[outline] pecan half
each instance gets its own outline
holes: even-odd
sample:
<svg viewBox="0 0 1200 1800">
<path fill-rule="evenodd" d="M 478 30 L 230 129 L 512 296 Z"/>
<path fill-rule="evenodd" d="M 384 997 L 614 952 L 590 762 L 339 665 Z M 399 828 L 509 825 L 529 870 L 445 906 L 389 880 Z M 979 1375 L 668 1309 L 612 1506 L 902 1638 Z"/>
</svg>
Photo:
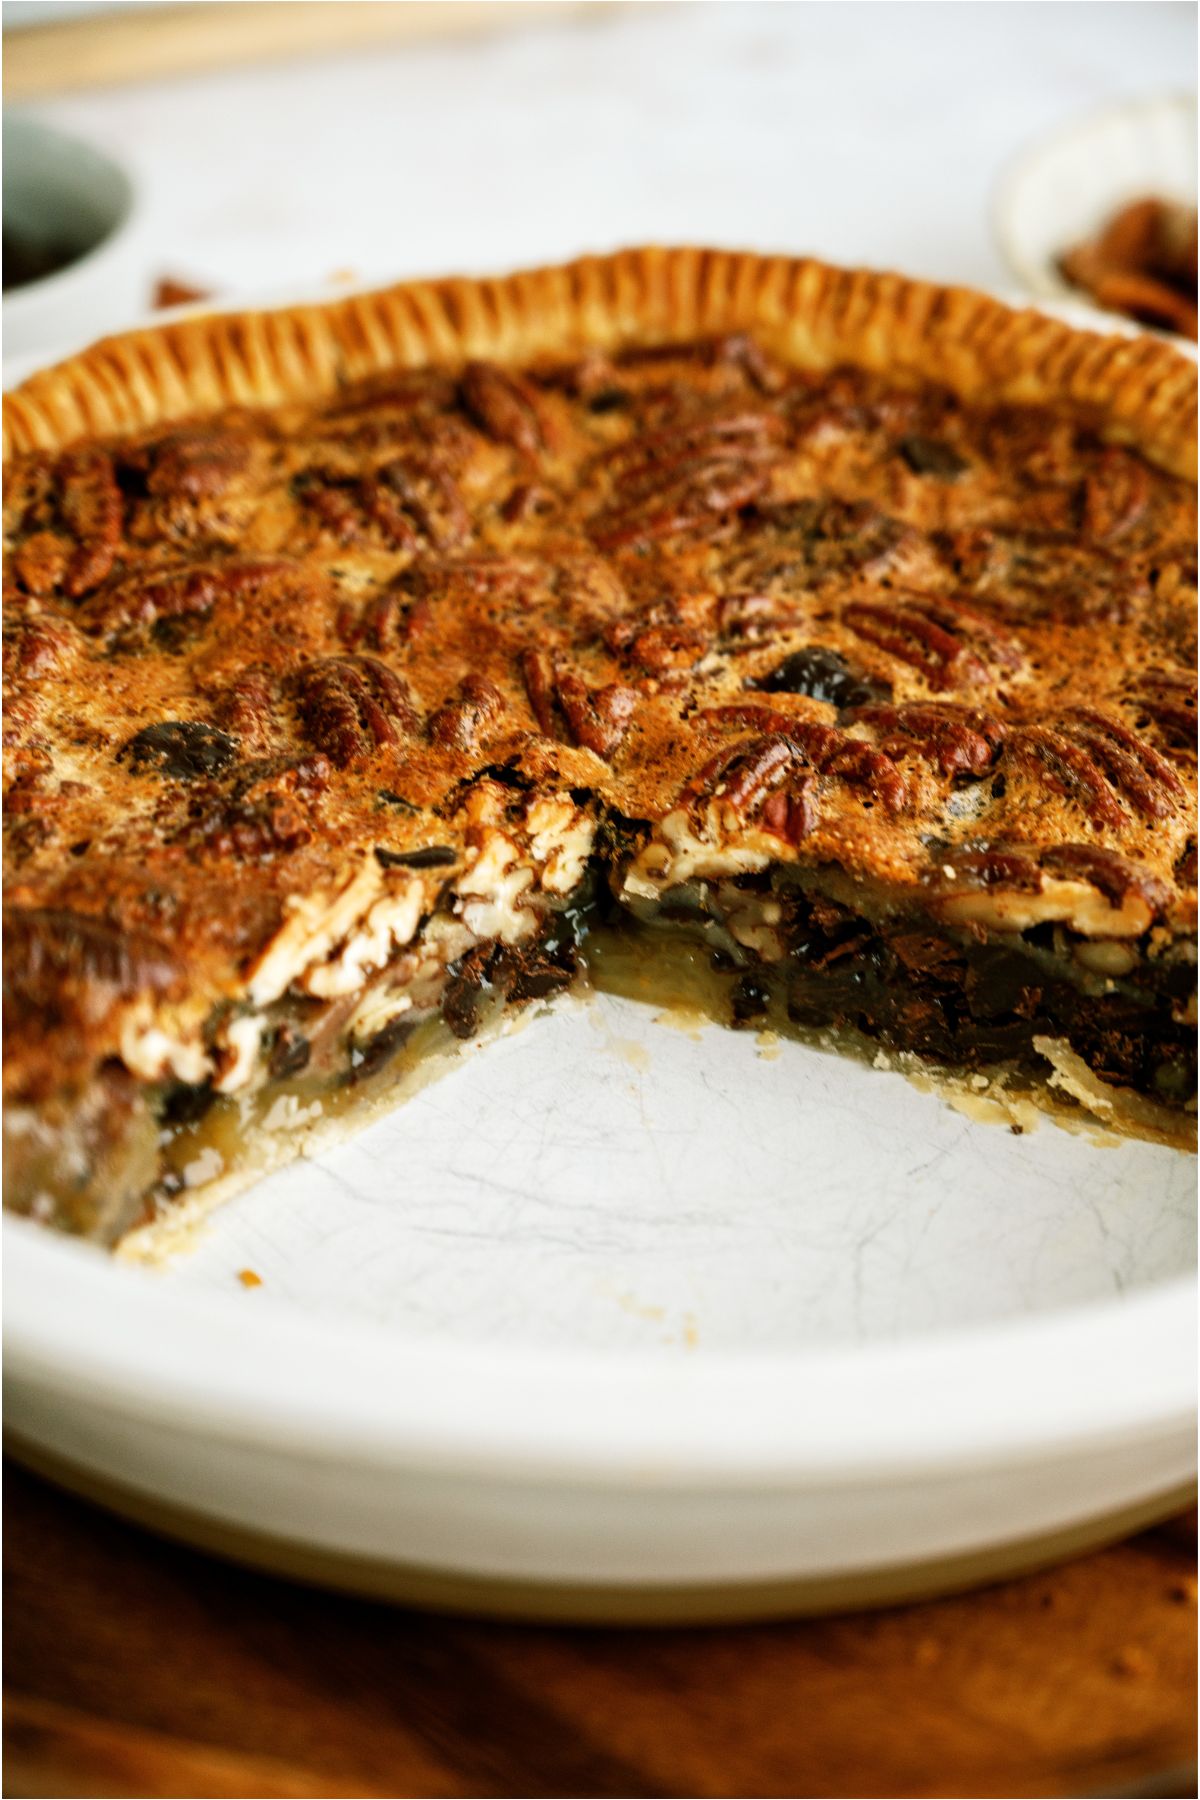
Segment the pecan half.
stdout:
<svg viewBox="0 0 1200 1800">
<path fill-rule="evenodd" d="M 60 466 L 62 482 L 61 509 L 63 520 L 75 543 L 63 580 L 63 590 L 70 598 L 81 598 L 105 580 L 113 567 L 121 536 L 123 508 L 111 457 L 105 451 L 86 449 L 69 454 Z"/>
<path fill-rule="evenodd" d="M 1029 725 L 1012 729 L 1004 747 L 1005 763 L 1017 763 L 1040 775 L 1053 789 L 1078 804 L 1095 825 L 1119 830 L 1129 822 L 1124 809 L 1120 806 L 1093 755 L 1084 747 L 1048 725 Z"/>
<path fill-rule="evenodd" d="M 455 480 L 436 452 L 405 450 L 366 475 L 343 474 L 337 468 L 311 467 L 297 476 L 293 485 L 297 499 L 340 544 L 351 546 L 380 536 L 391 550 L 412 552 L 423 538 L 437 549 L 451 549 L 470 534 L 470 517 Z"/>
<path fill-rule="evenodd" d="M 221 726 L 241 741 L 245 749 L 260 755 L 269 749 L 279 721 L 279 701 L 273 678 L 268 670 L 250 667 L 238 675 L 230 685 L 212 696 L 213 716 Z"/>
<path fill-rule="evenodd" d="M 502 710 L 503 696 L 493 682 L 473 672 L 460 683 L 456 697 L 448 701 L 434 713 L 429 722 L 429 734 L 432 740 L 446 748 L 465 751 L 473 748 L 483 727 Z"/>
<path fill-rule="evenodd" d="M 1045 887 L 1041 871 L 1029 855 L 1005 848 L 967 849 L 951 849 L 937 851 L 937 875 L 939 880 L 947 867 L 954 870 L 954 892 L 961 891 L 965 887 L 987 890 L 996 889 L 1011 892 L 1038 893 Z"/>
<path fill-rule="evenodd" d="M 1004 725 L 989 713 L 944 702 L 929 702 L 892 705 L 867 705 L 854 708 L 847 719 L 874 728 L 880 748 L 892 758 L 915 752 L 947 776 L 982 775 L 990 769 L 1007 731 Z"/>
<path fill-rule="evenodd" d="M 745 333 L 735 332 L 719 336 L 655 345 L 630 346 L 619 353 L 614 364 L 593 356 L 588 362 L 572 366 L 572 375 L 579 391 L 590 392 L 607 377 L 610 382 L 616 371 L 661 370 L 670 365 L 698 364 L 702 368 L 726 368 L 739 374 L 762 393 L 775 393 L 787 386 L 791 373 Z M 599 374 L 593 373 L 590 387 L 583 384 L 579 371 L 594 370 L 598 364 Z"/>
<path fill-rule="evenodd" d="M 407 370 L 392 369 L 356 381 L 330 401 L 321 416 L 324 424 L 346 421 L 353 429 L 363 414 L 372 415 L 366 422 L 373 425 L 395 414 L 406 433 L 410 431 L 414 418 L 446 412 L 455 405 L 457 385 L 448 373 L 436 366 Z"/>
<path fill-rule="evenodd" d="M 885 752 L 834 727 L 751 705 L 733 705 L 706 709 L 702 716 L 719 724 L 741 726 L 786 736 L 802 754 L 804 760 L 821 774 L 834 777 L 865 791 L 872 799 L 878 799 L 891 811 L 900 811 L 908 802 L 908 785 L 900 769 Z"/>
<path fill-rule="evenodd" d="M 592 690 L 574 670 L 558 668 L 547 652 L 525 651 L 520 658 L 521 671 L 530 704 L 541 731 L 547 736 L 557 736 L 557 709 L 561 710 L 573 742 L 603 758 L 610 758 L 626 734 L 639 698 L 636 690 L 616 684 Z"/>
<path fill-rule="evenodd" d="M 538 399 L 532 384 L 519 375 L 490 363 L 477 361 L 467 364 L 460 387 L 464 408 L 486 433 L 497 441 L 509 445 L 525 457 L 534 458 L 546 447 L 546 429 Z"/>
<path fill-rule="evenodd" d="M 223 601 L 235 601 L 252 595 L 267 583 L 284 576 L 305 580 L 305 571 L 297 564 L 281 559 L 230 559 L 226 561 L 149 570 L 130 577 L 84 604 L 81 615 L 82 627 L 90 633 L 150 625 L 161 619 L 206 615 Z"/>
<path fill-rule="evenodd" d="M 1096 467 L 1084 478 L 1080 498 L 1080 525 L 1083 532 L 1093 539 L 1103 543 L 1111 543 L 1127 535 L 1142 518 L 1148 506 L 1150 490 L 1148 472 L 1145 463 L 1128 452 L 1111 446 L 1101 452 Z"/>
<path fill-rule="evenodd" d="M 1062 728 L 1087 748 L 1121 798 L 1136 811 L 1151 820 L 1165 817 L 1174 810 L 1174 804 L 1186 797 L 1183 785 L 1169 762 L 1118 721 L 1091 708 L 1076 708 L 1063 719 Z"/>
<path fill-rule="evenodd" d="M 218 498 L 227 492 L 250 463 L 250 440 L 245 432 L 213 426 L 181 427 L 122 456 L 122 465 L 143 472 L 147 493 L 157 498 L 181 500 L 190 504 Z"/>
<path fill-rule="evenodd" d="M 610 758 L 625 737 L 638 701 L 636 690 L 616 683 L 591 690 L 575 672 L 565 671 L 558 675 L 556 684 L 559 702 L 565 714 L 575 743 L 603 758 Z"/>
<path fill-rule="evenodd" d="M 535 718 L 541 731 L 547 736 L 554 736 L 556 723 L 555 708 L 555 679 L 553 662 L 548 654 L 527 649 L 520 656 L 520 667 L 527 695 Z"/>
<path fill-rule="evenodd" d="M 781 438 L 784 428 L 781 420 L 775 413 L 746 409 L 704 415 L 672 423 L 656 431 L 641 432 L 602 455 L 597 464 L 626 502 L 648 499 L 683 475 L 717 460 L 742 461 L 770 454 L 770 446 Z"/>
<path fill-rule="evenodd" d="M 409 688 L 403 679 L 386 665 L 368 656 L 352 656 L 326 659 L 303 666 L 291 680 L 307 741 L 342 769 L 381 748 L 393 746 L 418 729 L 419 719 Z"/>
<path fill-rule="evenodd" d="M 630 620 L 618 620 L 606 628 L 604 635 L 609 648 L 634 667 L 656 677 L 669 676 L 689 670 L 706 654 L 710 639 L 705 631 L 676 622 L 644 623 L 635 618 Z"/>
<path fill-rule="evenodd" d="M 797 595 L 808 596 L 830 585 L 841 588 L 855 576 L 869 584 L 896 577 L 926 554 L 920 534 L 869 502 L 803 499 L 779 502 L 756 501 L 744 523 L 748 549 L 740 534 L 734 553 L 726 565 L 727 588 L 757 594 L 773 590 L 781 602 Z"/>
<path fill-rule="evenodd" d="M 748 816 L 753 807 L 787 770 L 807 760 L 801 746 L 782 734 L 745 739 L 716 753 L 686 784 L 679 797 L 681 804 L 694 804 L 722 798 L 741 817 Z"/>
<path fill-rule="evenodd" d="M 962 585 L 1000 614 L 1017 620 L 1043 619 L 1060 624 L 1126 623 L 1136 604 L 1150 594 L 1144 572 L 1096 543 L 1083 544 L 1077 529 L 1035 531 L 1030 529 L 1008 530 L 980 526 L 957 532 L 935 533 L 931 542 Z"/>
<path fill-rule="evenodd" d="M 360 486 L 362 504 L 367 515 L 379 528 L 391 548 L 402 551 L 414 551 L 420 542 L 417 528 L 404 503 L 402 493 L 406 476 L 398 485 L 386 468 L 381 473 L 364 478 Z M 393 470 L 403 466 L 392 465 Z"/>
<path fill-rule="evenodd" d="M 1197 740 L 1197 687 L 1194 673 L 1161 670 L 1149 672 L 1139 678 L 1132 691 L 1132 696 L 1138 706 L 1160 729 L 1170 744 L 1195 752 Z"/>
<path fill-rule="evenodd" d="M 804 603 L 768 593 L 735 593 L 724 595 L 718 602 L 717 615 L 718 630 L 722 637 L 751 642 L 769 637 L 777 631 L 799 625 L 805 617 Z"/>
<path fill-rule="evenodd" d="M 783 788 L 771 794 L 764 804 L 760 818 L 763 827 L 792 845 L 797 845 L 812 833 L 819 821 L 819 798 L 815 776 L 797 775 Z"/>
<path fill-rule="evenodd" d="M 11 566 L 15 582 L 28 593 L 43 597 L 59 591 L 70 599 L 81 599 L 102 583 L 112 571 L 121 539 L 123 524 L 123 506 L 110 455 L 94 447 L 66 453 L 43 484 L 32 484 L 27 493 L 23 522 L 25 535 L 14 547 Z"/>
<path fill-rule="evenodd" d="M 10 619 L 6 616 L 3 637 L 4 673 L 17 680 L 27 680 L 36 683 L 64 665 L 77 649 L 81 641 L 73 625 L 52 613 L 32 609 L 18 612 Z"/>
<path fill-rule="evenodd" d="M 449 550 L 464 542 L 471 534 L 471 517 L 455 477 L 437 455 L 421 457 L 407 455 L 396 458 L 376 472 L 376 480 L 401 507 L 416 527 L 436 549 Z"/>
<path fill-rule="evenodd" d="M 1114 907 L 1120 908 L 1131 893 L 1143 899 L 1153 915 L 1160 913 L 1170 901 L 1170 890 L 1161 879 L 1115 852 L 1089 845 L 1069 844 L 1048 849 L 1041 856 L 1042 868 L 1053 874 L 1087 881 L 1106 897 Z"/>
<path fill-rule="evenodd" d="M 762 496 L 767 490 L 782 422 L 772 414 L 736 413 L 705 419 L 659 432 L 640 435 L 609 453 L 600 464 L 614 486 L 615 498 L 595 514 L 587 529 L 601 549 L 612 550 L 648 543 L 683 531 L 701 532 L 715 528 L 723 517 Z"/>
<path fill-rule="evenodd" d="M 544 518 L 558 508 L 561 503 L 558 495 L 544 483 L 524 481 L 517 484 L 503 502 L 500 510 L 502 518 L 509 523 L 522 523 Z"/>
<path fill-rule="evenodd" d="M 245 864 L 287 855 L 313 840 L 315 833 L 312 810 L 329 783 L 330 763 L 323 755 L 304 758 L 265 758 L 242 767 L 226 793 L 212 783 L 192 795 L 184 820 L 169 839 L 174 844 L 191 846 Z"/>
<path fill-rule="evenodd" d="M 714 528 L 726 516 L 763 494 L 769 480 L 766 471 L 738 464 L 733 458 L 717 457 L 657 496 L 658 505 L 643 503 L 606 510 L 594 520 L 590 529 L 593 540 L 600 548 L 611 551 L 634 546 L 683 533 L 697 533 Z"/>
<path fill-rule="evenodd" d="M 989 679 L 990 665 L 1012 672 L 1023 662 L 1019 651 L 977 612 L 957 601 L 907 593 L 895 600 L 856 601 L 844 608 L 841 621 L 861 637 L 916 669 L 934 690 L 979 684 Z"/>
<path fill-rule="evenodd" d="M 327 531 L 338 543 L 349 546 L 358 542 L 366 535 L 367 522 L 357 477 L 340 477 L 317 467 L 304 471 L 294 479 L 294 493 L 301 505 L 313 513 L 323 530 Z"/>
<path fill-rule="evenodd" d="M 712 362 L 736 368 L 750 384 L 764 394 L 779 394 L 786 388 L 791 377 L 786 365 L 770 355 L 750 336 L 744 333 L 730 333 L 712 342 L 710 352 Z"/>
<path fill-rule="evenodd" d="M 172 843 L 202 848 L 212 856 L 227 857 L 240 864 L 256 863 L 293 852 L 313 840 L 314 830 L 308 808 L 270 794 L 255 803 L 224 799 L 195 811 L 173 836 Z"/>
<path fill-rule="evenodd" d="M 180 964 L 169 949 L 151 937 L 122 930 L 102 919 L 64 908 L 4 906 L 4 980 L 5 1020 L 18 1028 L 32 1016 L 48 1023 L 64 1017 L 90 1022 L 100 1021 L 118 1001 L 144 993 L 164 994 L 181 978 Z"/>
</svg>

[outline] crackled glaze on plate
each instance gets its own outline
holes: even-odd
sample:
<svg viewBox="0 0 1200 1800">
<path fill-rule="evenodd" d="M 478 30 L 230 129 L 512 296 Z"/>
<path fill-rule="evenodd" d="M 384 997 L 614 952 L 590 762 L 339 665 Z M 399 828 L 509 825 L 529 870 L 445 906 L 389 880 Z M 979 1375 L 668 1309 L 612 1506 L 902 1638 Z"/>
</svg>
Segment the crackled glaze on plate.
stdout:
<svg viewBox="0 0 1200 1800">
<path fill-rule="evenodd" d="M 656 1017 L 655 1008 L 606 995 L 563 1004 L 502 1039 L 333 1152 L 270 1177 L 215 1215 L 169 1273 L 173 1282 L 231 1290 L 241 1269 L 251 1269 L 274 1294 L 303 1309 L 375 1320 L 395 1330 L 526 1345 L 788 1349 L 821 1343 L 874 1340 L 1046 1311 L 1143 1287 L 1186 1268 L 1194 1256 L 1193 1163 L 1169 1148 L 1065 1132 L 1046 1119 L 1024 1134 L 971 1120 L 897 1074 L 805 1046 Z"/>
<path fill-rule="evenodd" d="M 318 1578 L 441 1603 L 580 1617 L 737 1615 L 876 1599 L 985 1578 L 1174 1503 L 1194 1476 L 1193 1159 L 1133 1140 L 1104 1145 L 1046 1122 L 1022 1136 L 969 1119 L 898 1075 L 800 1045 L 664 1019 L 633 1001 L 568 1002 L 478 1054 L 355 1139 L 265 1181 L 214 1213 L 188 1250 L 155 1269 L 125 1267 L 15 1220 L 6 1227 L 7 1423 L 30 1453 L 165 1529 Z"/>
</svg>

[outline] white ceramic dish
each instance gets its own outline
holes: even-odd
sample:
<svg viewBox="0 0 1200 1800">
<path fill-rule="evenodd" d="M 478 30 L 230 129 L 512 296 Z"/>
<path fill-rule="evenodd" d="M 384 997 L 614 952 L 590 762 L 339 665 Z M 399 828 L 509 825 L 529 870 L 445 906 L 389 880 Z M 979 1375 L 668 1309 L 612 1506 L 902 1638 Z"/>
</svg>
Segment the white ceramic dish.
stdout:
<svg viewBox="0 0 1200 1800">
<path fill-rule="evenodd" d="M 1197 194 L 1197 112 L 1195 96 L 1182 94 L 1114 105 L 1073 123 L 1025 151 L 1001 177 L 993 212 L 996 239 L 1009 267 L 1026 292 L 1040 298 L 1059 299 L 1079 295 L 1057 271 L 1059 254 L 1093 235 L 1123 204 L 1150 195 L 1195 205 Z"/>
<path fill-rule="evenodd" d="M 1025 1136 L 973 1120 L 896 1075 L 791 1043 L 771 1047 L 716 1027 L 683 1031 L 629 1001 L 566 1002 L 476 1054 L 394 1114 L 330 1154 L 277 1175 L 217 1212 L 189 1251 L 155 1270 L 129 1267 L 17 1221 L 5 1221 L 6 1424 L 19 1455 L 138 1518 L 217 1549 L 303 1575 L 435 1603 L 544 1615 L 650 1618 L 734 1616 L 865 1602 L 958 1585 L 1063 1554 L 1181 1504 L 1195 1480 L 1195 1178 L 1192 1158 L 1141 1143 L 1101 1144 L 1044 1122 Z"/>
<path fill-rule="evenodd" d="M 10 112 L 3 120 L 4 214 L 6 232 L 78 247 L 80 254 L 57 272 L 6 292 L 3 301 L 3 329 L 6 358 L 74 342 L 82 343 L 134 321 L 150 301 L 134 182 L 125 170 L 95 147 L 59 132 L 20 112 Z"/>
</svg>

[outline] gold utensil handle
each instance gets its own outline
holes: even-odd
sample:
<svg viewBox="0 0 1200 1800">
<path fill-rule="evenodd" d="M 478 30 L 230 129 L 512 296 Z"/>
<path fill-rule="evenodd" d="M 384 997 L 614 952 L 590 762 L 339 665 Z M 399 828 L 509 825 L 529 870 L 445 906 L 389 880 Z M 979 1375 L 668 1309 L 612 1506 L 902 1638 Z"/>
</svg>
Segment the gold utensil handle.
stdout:
<svg viewBox="0 0 1200 1800">
<path fill-rule="evenodd" d="M 552 5 L 534 0 L 390 0 L 213 0 L 207 4 L 144 7 L 13 30 L 4 35 L 3 93 L 7 100 L 31 99 L 72 90 L 188 74 L 238 64 L 320 52 L 335 53 L 374 43 L 471 36 L 600 8 L 597 0 L 560 0 Z"/>
</svg>

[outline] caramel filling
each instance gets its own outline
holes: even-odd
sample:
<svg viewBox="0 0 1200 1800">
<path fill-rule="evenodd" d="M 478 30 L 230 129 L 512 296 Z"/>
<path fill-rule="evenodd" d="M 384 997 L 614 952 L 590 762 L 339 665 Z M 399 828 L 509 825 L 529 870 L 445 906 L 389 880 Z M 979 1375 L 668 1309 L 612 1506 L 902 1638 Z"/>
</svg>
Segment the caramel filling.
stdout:
<svg viewBox="0 0 1200 1800">
<path fill-rule="evenodd" d="M 962 1075 L 999 1071 L 1045 1103 L 1046 1042 L 1061 1044 L 1107 1089 L 1130 1092 L 1159 1108 L 1183 1109 L 1195 1087 L 1195 1040 L 1188 1016 L 1195 969 L 1179 943 L 1154 959 L 1143 945 L 1087 937 L 1050 918 L 1017 933 L 894 909 L 882 893 L 847 903 L 852 884 L 834 872 L 825 883 L 782 864 L 774 869 L 699 877 L 664 888 L 603 878 L 597 867 L 569 897 L 542 904 L 510 938 L 445 937 L 458 954 L 440 961 L 431 951 L 451 924 L 446 913 L 430 918 L 421 937 L 346 994 L 334 980 L 293 986 L 266 1005 L 221 1019 L 210 1035 L 224 1047 L 207 1079 L 138 1082 L 116 1065 L 105 1070 L 91 1105 L 39 1116 L 12 1108 L 6 1126 L 6 1183 L 17 1207 L 110 1243 L 189 1194 L 283 1160 L 354 1112 L 365 1115 L 406 1096 L 439 1058 L 527 1004 L 583 984 L 742 1028 L 784 1035 L 874 1058 L 881 1050 Z"/>
</svg>

